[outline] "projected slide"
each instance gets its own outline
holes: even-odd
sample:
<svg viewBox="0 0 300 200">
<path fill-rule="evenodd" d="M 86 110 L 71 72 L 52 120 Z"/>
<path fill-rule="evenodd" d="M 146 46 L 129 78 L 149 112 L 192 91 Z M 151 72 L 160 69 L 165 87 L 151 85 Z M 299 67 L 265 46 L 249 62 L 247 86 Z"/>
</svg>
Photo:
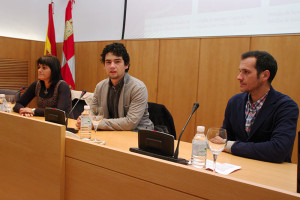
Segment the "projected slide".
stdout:
<svg viewBox="0 0 300 200">
<path fill-rule="evenodd" d="M 125 39 L 146 38 L 184 37 L 218 36 L 239 35 L 278 34 L 283 33 L 300 33 L 300 0 L 208 0 L 154 0 L 148 1 L 132 0 L 128 0 L 126 25 L 125 34 Z"/>
</svg>

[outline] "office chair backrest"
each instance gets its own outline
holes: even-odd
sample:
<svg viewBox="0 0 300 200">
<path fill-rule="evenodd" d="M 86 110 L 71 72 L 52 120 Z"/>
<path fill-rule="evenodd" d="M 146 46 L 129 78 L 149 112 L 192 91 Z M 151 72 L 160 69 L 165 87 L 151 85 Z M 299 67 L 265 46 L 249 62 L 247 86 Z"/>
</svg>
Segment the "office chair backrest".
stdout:
<svg viewBox="0 0 300 200">
<path fill-rule="evenodd" d="M 300 193 L 300 162 L 299 164 L 300 158 L 300 145 L 299 147 L 300 143 L 300 130 L 298 133 L 298 156 L 297 171 L 297 192 Z"/>
<path fill-rule="evenodd" d="M 74 109 L 72 113 L 73 113 L 73 116 L 70 117 L 76 119 L 80 116 L 84 109 L 84 105 L 89 105 L 90 107 L 92 103 L 93 93 L 87 92 L 85 92 L 87 93 L 83 96 Z M 74 106 L 78 99 L 79 99 L 82 92 L 82 91 L 71 90 L 72 103 L 72 107 Z"/>
<path fill-rule="evenodd" d="M 164 105 L 150 102 L 148 102 L 148 106 L 149 116 L 150 120 L 154 123 L 154 129 L 161 132 L 167 133 L 174 136 L 174 139 L 176 139 L 176 132 L 174 123 L 173 118 L 171 114 L 168 110 Z"/>
<path fill-rule="evenodd" d="M 0 89 L 0 94 L 11 95 L 15 95 L 16 96 L 16 100 L 17 102 L 20 98 L 21 92 L 15 91 L 17 90 L 4 89 Z"/>
<path fill-rule="evenodd" d="M 84 110 L 84 106 L 87 105 L 85 101 L 83 100 L 79 100 L 78 104 L 76 106 L 73 110 L 72 113 L 73 113 L 73 117 L 71 114 L 70 118 L 77 119 L 81 114 Z M 74 106 L 78 99 L 76 98 L 72 100 L 72 107 Z"/>
</svg>

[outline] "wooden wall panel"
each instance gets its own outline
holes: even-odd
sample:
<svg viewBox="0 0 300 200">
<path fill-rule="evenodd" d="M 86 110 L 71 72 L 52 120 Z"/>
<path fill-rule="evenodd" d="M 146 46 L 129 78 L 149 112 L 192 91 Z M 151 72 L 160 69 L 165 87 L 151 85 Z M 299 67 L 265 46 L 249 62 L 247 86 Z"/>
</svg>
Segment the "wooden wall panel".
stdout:
<svg viewBox="0 0 300 200">
<path fill-rule="evenodd" d="M 0 58 L 0 88 L 3 89 L 18 90 L 23 86 L 27 86 L 28 84 L 28 73 L 29 63 L 30 62 L 17 59 L 6 59 Z"/>
<path fill-rule="evenodd" d="M 200 39 L 165 39 L 160 41 L 159 66 L 158 80 L 157 103 L 164 104 L 172 114 L 174 120 L 177 136 L 179 135 L 187 120 L 191 112 L 194 102 L 196 102 L 197 92 L 199 55 L 200 43 Z M 195 121 L 195 115 L 191 120 L 189 125 L 188 125 L 182 138 L 185 141 L 191 141 L 195 133 L 194 125 Z"/>
<path fill-rule="evenodd" d="M 28 77 L 24 78 L 24 81 L 19 81 L 22 82 L 27 82 L 22 84 L 23 85 L 27 87 L 28 86 L 34 81 L 36 80 L 36 60 L 39 56 L 43 55 L 44 42 L 39 42 L 27 40 L 11 38 L 4 37 L 0 37 L 0 57 L 3 58 L 9 58 L 17 60 L 24 61 L 28 63 Z M 29 104 L 31 105 L 29 106 L 36 107 L 34 102 L 33 100 L 33 104 Z"/>
<path fill-rule="evenodd" d="M 159 44 L 159 40 L 130 40 L 126 42 L 126 47 L 128 52 L 130 56 L 130 61 L 131 65 L 128 73 L 144 82 L 147 87 L 148 93 L 148 102 L 156 102 L 157 92 L 158 70 L 158 66 Z"/>
<path fill-rule="evenodd" d="M 197 112 L 197 118 L 196 125 L 205 125 L 206 130 L 210 127 L 221 127 L 223 122 L 225 109 L 228 101 L 234 94 L 239 93 L 239 84 L 237 77 L 239 71 L 238 69 L 240 62 L 240 58 L 241 54 L 249 50 L 250 41 L 250 37 L 242 37 L 240 38 L 219 38 L 201 39 L 200 62 L 199 71 L 198 94 L 199 108 Z"/>
<path fill-rule="evenodd" d="M 44 55 L 45 42 L 32 41 L 31 42 L 31 60 L 29 69 L 29 73 L 28 84 L 30 84 L 34 81 L 37 80 L 37 62 L 38 58 Z"/>
<path fill-rule="evenodd" d="M 268 52 L 272 54 L 277 61 L 278 65 L 278 70 L 276 75 L 272 83 L 274 89 L 283 93 L 291 97 L 299 106 L 300 104 L 300 94 L 299 90 L 300 80 L 300 35 L 294 35 L 286 36 L 267 36 L 253 37 L 251 41 L 251 50 L 263 50 Z M 297 163 L 298 137 L 297 135 L 294 145 L 294 149 L 292 158 L 292 162 Z M 300 129 L 300 121 L 298 120 L 298 132 Z"/>
<path fill-rule="evenodd" d="M 63 45 L 63 43 L 58 43 L 56 44 L 57 56 L 61 63 L 62 59 Z M 76 66 L 76 57 L 75 58 L 75 68 Z M 77 55 L 76 52 L 76 48 L 75 51 L 75 56 Z"/>
<path fill-rule="evenodd" d="M 28 85 L 35 81 L 37 77 L 36 72 L 36 61 L 39 57 L 43 55 L 44 47 L 44 42 L 33 41 L 18 39 L 12 38 L 0 37 L 0 52 L 1 58 L 9 58 L 26 61 L 29 62 L 28 75 Z"/>
<path fill-rule="evenodd" d="M 97 69 L 98 71 L 97 61 L 98 57 L 97 56 L 97 42 L 79 42 L 75 44 L 75 70 L 76 68 L 75 75 L 75 84 L 76 82 L 75 89 L 77 90 L 81 90 L 85 89 L 89 92 L 93 92 L 96 84 L 98 83 L 97 76 Z"/>
<path fill-rule="evenodd" d="M 0 57 L 3 58 L 10 58 L 24 60 L 30 60 L 30 53 L 31 55 L 30 46 L 31 42 L 30 40 L 16 39 L 14 38 L 0 37 Z"/>
</svg>

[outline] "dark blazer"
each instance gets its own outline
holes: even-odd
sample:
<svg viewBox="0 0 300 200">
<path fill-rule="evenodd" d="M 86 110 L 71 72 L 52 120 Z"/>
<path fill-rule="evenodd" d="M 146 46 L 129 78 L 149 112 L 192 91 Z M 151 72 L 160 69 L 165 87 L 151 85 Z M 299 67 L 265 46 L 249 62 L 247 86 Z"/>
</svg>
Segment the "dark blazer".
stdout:
<svg viewBox="0 0 300 200">
<path fill-rule="evenodd" d="M 240 156 L 265 161 L 278 163 L 285 162 L 291 162 L 291 158 L 296 132 L 299 110 L 297 104 L 288 96 L 276 91 L 271 86 L 271 88 L 263 106 L 257 115 L 249 135 L 249 137 L 245 130 L 245 107 L 247 100 L 247 93 L 241 93 L 234 96 L 229 100 L 225 112 L 225 118 L 223 122 L 223 128 L 227 129 L 228 136 L 228 140 L 236 141 L 231 148 L 232 154 Z"/>
</svg>

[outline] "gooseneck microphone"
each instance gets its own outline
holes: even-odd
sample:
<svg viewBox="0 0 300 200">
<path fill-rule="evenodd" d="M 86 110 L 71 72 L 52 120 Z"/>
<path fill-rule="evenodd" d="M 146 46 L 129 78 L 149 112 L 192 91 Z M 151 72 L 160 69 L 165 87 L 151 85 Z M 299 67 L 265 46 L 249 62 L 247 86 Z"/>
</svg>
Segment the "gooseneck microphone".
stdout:
<svg viewBox="0 0 300 200">
<path fill-rule="evenodd" d="M 181 137 L 186 127 L 195 111 L 198 109 L 199 105 L 199 103 L 197 102 L 195 103 L 194 103 L 191 114 L 190 115 L 183 129 L 182 130 L 178 139 L 177 146 L 174 154 L 174 158 L 177 159 L 178 159 L 179 149 L 179 145 Z"/>
<path fill-rule="evenodd" d="M 19 100 L 21 96 L 21 93 L 24 89 L 25 91 L 25 88 L 27 87 L 23 86 L 16 92 L 15 97 L 16 99 L 14 100 L 18 101 Z"/>
<path fill-rule="evenodd" d="M 162 159 L 173 162 L 186 165 L 188 164 L 188 160 L 187 160 L 183 158 L 178 158 L 179 146 L 180 141 L 183 133 L 193 114 L 197 109 L 199 107 L 199 103 L 197 102 L 195 103 L 194 103 L 192 111 L 184 127 L 181 132 L 177 143 L 177 147 L 174 154 L 174 137 L 168 134 L 161 132 L 154 131 L 148 130 L 139 130 L 138 133 L 139 135 L 138 148 L 129 148 L 130 151 L 133 152 L 142 154 L 157 158 Z"/>
<path fill-rule="evenodd" d="M 71 110 L 67 115 L 66 122 L 65 121 L 66 127 L 66 128 L 69 132 L 70 131 L 74 133 L 75 131 L 75 133 L 78 132 L 76 129 L 71 128 L 67 128 L 68 122 L 69 117 L 70 115 L 73 111 L 76 106 L 81 99 L 86 93 L 86 90 L 82 90 L 82 92 L 79 98 L 80 99 L 77 99 L 76 103 L 74 105 Z"/>
<path fill-rule="evenodd" d="M 19 93 L 21 92 L 27 87 L 23 86 L 16 92 Z"/>
<path fill-rule="evenodd" d="M 86 93 L 86 90 L 83 90 L 79 98 L 79 100 L 78 98 L 75 104 L 72 108 L 70 112 L 68 113 L 67 118 L 69 117 L 69 116 L 72 112 L 78 103 L 81 99 Z"/>
</svg>

